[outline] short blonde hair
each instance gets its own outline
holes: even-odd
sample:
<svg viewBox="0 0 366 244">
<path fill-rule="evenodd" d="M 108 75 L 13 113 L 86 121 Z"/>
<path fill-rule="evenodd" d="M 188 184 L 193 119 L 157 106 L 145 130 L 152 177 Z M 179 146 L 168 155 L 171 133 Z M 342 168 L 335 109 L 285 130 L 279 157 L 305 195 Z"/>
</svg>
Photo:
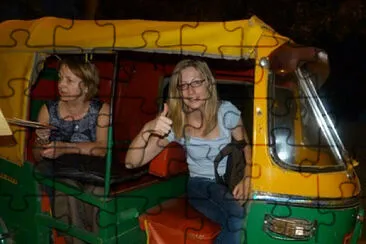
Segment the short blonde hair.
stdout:
<svg viewBox="0 0 366 244">
<path fill-rule="evenodd" d="M 71 57 L 67 57 L 61 60 L 59 64 L 59 69 L 64 66 L 67 66 L 73 74 L 80 78 L 85 86 L 87 87 L 86 99 L 89 100 L 93 98 L 98 93 L 99 79 L 99 74 L 98 70 L 95 65 L 83 59 L 78 57 L 73 56 Z"/>
<path fill-rule="evenodd" d="M 181 79 L 181 72 L 185 69 L 191 67 L 195 68 L 202 76 L 208 83 L 208 91 L 210 95 L 205 104 L 203 116 L 203 123 L 205 126 L 203 133 L 205 136 L 216 127 L 217 123 L 217 113 L 219 105 L 218 97 L 217 93 L 216 82 L 211 71 L 206 62 L 199 60 L 186 59 L 179 62 L 175 67 L 172 75 L 170 80 L 169 89 L 169 96 L 167 102 L 169 110 L 169 117 L 173 120 L 172 129 L 175 135 L 178 139 L 185 137 L 186 118 L 185 107 L 181 93 L 177 87 Z"/>
</svg>

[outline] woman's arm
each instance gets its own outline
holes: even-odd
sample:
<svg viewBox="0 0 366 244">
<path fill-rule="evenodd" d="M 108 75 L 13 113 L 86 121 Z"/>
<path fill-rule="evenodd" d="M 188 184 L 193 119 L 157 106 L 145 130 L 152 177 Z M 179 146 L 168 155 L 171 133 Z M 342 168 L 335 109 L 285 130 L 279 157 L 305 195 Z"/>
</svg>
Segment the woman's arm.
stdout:
<svg viewBox="0 0 366 244">
<path fill-rule="evenodd" d="M 250 141 L 244 125 L 241 118 L 240 117 L 238 124 L 232 131 L 232 135 L 235 139 L 239 141 L 241 140 L 245 140 L 246 144 L 246 145 L 243 150 L 247 164 L 248 166 L 249 164 L 251 168 L 252 160 L 252 152 L 250 144 Z"/>
<path fill-rule="evenodd" d="M 48 140 L 48 139 L 50 135 L 50 130 L 48 129 L 37 129 L 36 131 L 36 135 L 37 137 L 33 145 L 32 152 L 34 157 L 36 161 L 40 161 L 42 157 L 41 154 L 41 153 L 43 150 L 43 146 L 40 142 L 43 140 L 44 141 Z M 38 122 L 49 124 L 49 114 L 46 105 L 43 105 L 40 110 L 38 116 Z"/>
<path fill-rule="evenodd" d="M 135 138 L 130 145 L 128 150 L 126 156 L 125 160 L 126 168 L 135 168 L 140 167 L 144 165 L 149 162 L 157 155 L 167 146 L 169 142 L 166 138 L 159 138 L 159 136 L 152 134 L 144 125 L 144 127 Z"/>
<path fill-rule="evenodd" d="M 245 128 L 243 124 L 242 119 L 240 119 L 237 127 L 235 127 L 232 131 L 232 136 L 237 140 L 245 140 L 247 144 L 243 149 L 245 158 L 246 160 L 246 165 L 244 171 L 244 176 L 243 178 L 238 185 L 234 188 L 233 192 L 233 196 L 242 204 L 246 201 L 249 195 L 251 178 L 252 176 L 252 152 L 249 139 Z"/>
<path fill-rule="evenodd" d="M 171 128 L 172 121 L 166 117 L 168 110 L 166 103 L 164 106 L 164 111 L 155 119 L 145 124 L 143 128 L 130 144 L 129 149 L 126 155 L 125 162 L 127 168 L 133 168 L 140 167 L 144 165 L 150 161 L 164 149 L 168 145 L 169 141 L 164 137 L 170 132 Z"/>
</svg>

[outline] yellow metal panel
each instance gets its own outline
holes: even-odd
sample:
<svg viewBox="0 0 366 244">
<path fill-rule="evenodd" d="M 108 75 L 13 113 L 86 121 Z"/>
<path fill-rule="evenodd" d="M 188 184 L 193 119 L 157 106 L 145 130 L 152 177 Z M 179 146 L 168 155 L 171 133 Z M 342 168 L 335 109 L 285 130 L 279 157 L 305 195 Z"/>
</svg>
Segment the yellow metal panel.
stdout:
<svg viewBox="0 0 366 244">
<path fill-rule="evenodd" d="M 31 21 L 7 21 L 0 24 L 0 50 L 4 50 L 8 47 L 16 47 L 12 50 L 28 50 L 26 51 L 45 49 L 52 50 L 56 48 L 82 51 L 84 49 L 105 50 L 113 48 L 170 53 L 181 53 L 201 55 L 212 57 L 222 57 L 230 59 L 237 59 L 245 57 L 255 58 L 258 41 L 263 34 L 272 36 L 276 33 L 255 16 L 250 19 L 224 22 L 177 22 L 134 20 L 102 20 L 98 21 L 82 20 L 73 20 L 47 17 Z M 272 40 L 266 48 L 274 49 L 278 42 Z"/>
<path fill-rule="evenodd" d="M 34 53 L 0 53 L 0 105 L 5 117 L 11 118 L 14 117 L 25 119 L 26 118 L 29 99 L 28 100 L 29 89 L 28 85 L 33 65 Z M 15 126 L 11 126 L 15 138 L 17 142 L 16 146 L 8 147 L 2 147 L 0 151 L 0 157 L 5 158 L 19 165 L 23 165 L 25 138 L 25 129 Z"/>
<path fill-rule="evenodd" d="M 252 186 L 252 190 L 277 194 L 294 195 L 306 197 L 339 198 L 345 198 L 354 196 L 360 193 L 360 185 L 357 179 L 348 180 L 346 171 L 318 174 L 295 172 L 281 167 L 275 164 L 269 152 L 268 129 L 268 115 L 267 106 L 268 96 L 267 92 L 268 84 L 268 70 L 260 67 L 258 63 L 255 72 L 255 85 L 254 118 L 253 129 L 254 133 L 253 140 L 253 153 Z M 267 56 L 269 49 L 265 48 L 258 48 L 258 58 Z M 266 44 L 270 43 L 270 39 L 275 40 L 270 37 L 264 37 Z"/>
</svg>

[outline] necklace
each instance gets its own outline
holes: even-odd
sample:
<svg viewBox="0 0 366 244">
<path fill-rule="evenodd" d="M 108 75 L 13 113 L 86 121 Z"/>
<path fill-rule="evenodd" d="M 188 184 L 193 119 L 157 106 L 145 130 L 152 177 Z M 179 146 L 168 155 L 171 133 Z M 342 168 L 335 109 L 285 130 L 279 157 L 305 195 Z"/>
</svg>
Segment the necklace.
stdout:
<svg viewBox="0 0 366 244">
<path fill-rule="evenodd" d="M 77 112 L 73 111 L 72 112 L 66 104 L 61 104 L 61 108 L 63 108 L 63 110 L 66 114 L 66 116 L 62 116 L 66 119 L 68 118 L 73 121 L 77 121 L 82 119 L 87 113 L 89 109 L 90 104 L 87 106 L 80 108 Z"/>
</svg>

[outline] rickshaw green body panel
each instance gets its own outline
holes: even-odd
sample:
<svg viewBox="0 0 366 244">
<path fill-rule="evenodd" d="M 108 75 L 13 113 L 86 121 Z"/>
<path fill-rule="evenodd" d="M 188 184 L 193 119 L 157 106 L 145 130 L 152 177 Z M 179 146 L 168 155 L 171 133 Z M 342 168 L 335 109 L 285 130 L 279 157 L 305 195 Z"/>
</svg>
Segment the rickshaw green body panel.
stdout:
<svg viewBox="0 0 366 244">
<path fill-rule="evenodd" d="M 1 158 L 0 165 L 2 172 L 2 187 L 0 191 L 0 213 L 9 230 L 10 234 L 14 235 L 16 243 L 27 243 L 28 239 L 37 240 L 37 243 L 49 243 L 50 229 L 46 226 L 65 228 L 62 223 L 54 219 L 47 213 L 42 213 L 41 208 L 40 185 L 36 184 L 38 180 L 49 186 L 53 184 L 52 180 L 48 181 L 36 174 L 32 164 L 26 163 L 21 167 Z M 101 207 L 101 230 L 99 238 L 81 230 L 75 229 L 74 231 L 82 236 L 91 243 L 146 243 L 146 234 L 139 229 L 138 216 L 150 208 L 164 201 L 185 194 L 186 176 L 182 175 L 169 180 L 151 184 L 147 187 L 123 193 L 106 201 L 87 195 L 72 193 L 88 202 L 93 202 Z M 303 244 L 317 243 L 328 244 L 342 244 L 345 236 L 353 232 L 355 241 L 349 243 L 355 243 L 361 232 L 362 226 L 356 217 L 362 209 L 358 206 L 342 209 L 308 208 L 262 202 L 258 201 L 253 201 L 246 206 L 247 212 L 246 226 L 244 226 L 246 239 L 245 243 L 293 243 L 293 240 L 288 240 L 264 231 L 264 217 L 267 213 L 272 216 L 305 219 L 312 222 L 317 221 L 316 230 L 313 237 L 306 241 L 297 240 L 296 243 Z M 73 192 L 70 188 L 67 192 Z"/>
<path fill-rule="evenodd" d="M 6 224 L 10 234 L 14 236 L 16 243 L 28 243 L 28 240 L 35 240 L 35 243 L 43 244 L 50 243 L 50 227 L 57 227 L 61 230 L 67 230 L 71 233 L 76 233 L 85 240 L 91 243 L 146 243 L 146 238 L 145 233 L 139 227 L 138 216 L 143 213 L 148 209 L 168 199 L 178 197 L 185 193 L 187 175 L 183 175 L 177 176 L 165 181 L 159 181 L 142 188 L 130 191 L 124 192 L 105 201 L 92 195 L 81 193 L 74 189 L 61 184 L 58 189 L 63 189 L 71 195 L 90 203 L 100 206 L 100 223 L 103 227 L 98 236 L 77 228 L 67 229 L 68 227 L 62 222 L 52 218 L 50 214 L 41 211 L 41 190 L 40 185 L 36 182 L 41 182 L 45 185 L 52 186 L 55 182 L 48 180 L 37 174 L 32 164 L 27 162 L 21 167 L 18 166 L 4 159 L 0 159 L 0 164 L 2 180 L 2 186 L 0 189 L 0 215 Z"/>
</svg>

